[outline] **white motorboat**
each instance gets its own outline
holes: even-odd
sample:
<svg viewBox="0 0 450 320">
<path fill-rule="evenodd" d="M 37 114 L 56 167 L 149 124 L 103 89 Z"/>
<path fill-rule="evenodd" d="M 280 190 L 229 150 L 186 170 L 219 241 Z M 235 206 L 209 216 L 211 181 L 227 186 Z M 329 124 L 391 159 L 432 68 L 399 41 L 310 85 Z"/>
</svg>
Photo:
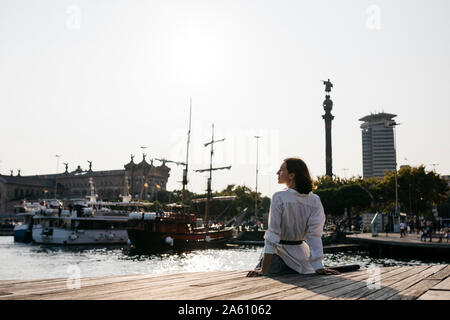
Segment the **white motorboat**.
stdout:
<svg viewBox="0 0 450 320">
<path fill-rule="evenodd" d="M 76 209 L 71 212 L 67 210 L 63 210 L 60 215 L 45 216 L 37 215 L 33 216 L 34 223 L 32 231 L 32 238 L 35 243 L 50 244 L 77 245 L 86 244 L 127 244 L 128 238 L 126 228 L 128 216 L 84 216 L 78 217 Z"/>
<path fill-rule="evenodd" d="M 144 212 L 146 207 L 150 206 L 150 203 L 134 202 L 108 202 L 84 201 L 81 199 L 76 199 L 67 207 L 70 209 L 60 209 L 55 212 L 41 211 L 40 213 L 33 216 L 32 238 L 34 242 L 46 244 L 78 245 L 85 244 L 128 244 L 127 222 L 130 214 L 135 214 Z"/>
<path fill-rule="evenodd" d="M 62 204 L 55 210 L 49 210 L 42 211 L 33 217 L 32 238 L 34 242 L 45 244 L 79 245 L 94 244 L 128 244 L 127 222 L 129 215 L 133 213 L 144 212 L 152 203 L 132 202 L 129 195 L 122 196 L 122 202 L 111 202 L 97 201 L 97 196 L 95 195 L 92 177 L 89 181 L 91 186 L 91 195 L 84 199 L 73 199 L 66 202 L 64 210 Z"/>
<path fill-rule="evenodd" d="M 41 211 L 41 210 L 45 209 L 43 202 L 39 203 L 32 203 L 24 200 L 14 207 L 15 212 L 17 217 L 21 217 L 23 220 L 23 222 L 15 226 L 13 231 L 14 241 L 19 242 L 28 243 L 32 241 L 32 231 L 33 217 L 36 213 Z"/>
</svg>

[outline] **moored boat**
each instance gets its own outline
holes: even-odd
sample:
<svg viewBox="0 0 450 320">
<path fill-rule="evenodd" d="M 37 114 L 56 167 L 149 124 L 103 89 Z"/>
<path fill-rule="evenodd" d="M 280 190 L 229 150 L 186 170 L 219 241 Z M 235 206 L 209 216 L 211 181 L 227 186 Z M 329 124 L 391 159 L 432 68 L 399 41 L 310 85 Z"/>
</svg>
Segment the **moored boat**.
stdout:
<svg viewBox="0 0 450 320">
<path fill-rule="evenodd" d="M 43 211 L 33 217 L 32 238 L 34 242 L 42 244 L 75 245 L 100 244 L 128 244 L 128 234 L 126 229 L 129 213 L 137 213 L 141 210 L 144 211 L 151 204 L 139 202 L 96 202 L 89 201 L 84 203 L 78 199 L 69 205 L 69 209 L 60 209 L 55 212 L 51 212 Z"/>
<path fill-rule="evenodd" d="M 29 212 L 31 213 L 23 213 L 17 214 L 18 217 L 22 217 L 24 218 L 24 222 L 20 224 L 15 226 L 13 230 L 14 242 L 17 242 L 28 243 L 32 241 L 32 222 L 33 222 L 32 218 L 34 215 L 34 211 L 33 213 Z"/>
<path fill-rule="evenodd" d="M 15 226 L 13 230 L 14 241 L 17 242 L 28 243 L 32 241 L 32 236 L 33 216 L 38 212 L 44 209 L 43 202 L 39 203 L 31 203 L 24 200 L 19 203 L 15 208 L 16 217 L 23 219 L 23 220 L 20 224 Z"/>
<path fill-rule="evenodd" d="M 223 244 L 232 237 L 233 228 L 227 227 L 206 227 L 202 225 L 202 220 L 197 218 L 195 214 L 186 214 L 182 212 L 172 212 L 144 213 L 134 213 L 130 214 L 127 226 L 128 236 L 132 245 L 139 249 L 151 249 L 165 247 L 197 247 L 203 245 L 209 246 L 217 244 Z"/>
<path fill-rule="evenodd" d="M 40 244 L 76 245 L 97 244 L 126 244 L 128 240 L 126 228 L 127 217 L 90 217 L 64 216 L 60 217 L 56 216 L 35 216 L 34 219 L 35 220 L 32 232 L 33 241 Z"/>
</svg>

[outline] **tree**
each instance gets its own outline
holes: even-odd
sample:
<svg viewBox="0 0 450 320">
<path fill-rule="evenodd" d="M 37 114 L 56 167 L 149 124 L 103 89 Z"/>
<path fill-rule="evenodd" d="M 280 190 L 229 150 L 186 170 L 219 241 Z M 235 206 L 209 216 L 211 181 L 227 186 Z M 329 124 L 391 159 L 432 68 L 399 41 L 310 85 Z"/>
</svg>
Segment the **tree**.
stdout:
<svg viewBox="0 0 450 320">
<path fill-rule="evenodd" d="M 315 192 L 321 197 L 326 212 L 335 215 L 341 215 L 344 207 L 363 210 L 369 208 L 374 212 L 386 212 L 393 211 L 395 207 L 395 171 L 387 173 L 383 178 L 368 178 L 364 179 L 359 176 L 348 179 L 332 178 L 325 176 L 319 177 L 315 184 L 317 188 Z M 398 191 L 398 195 L 400 210 L 404 212 L 408 212 L 412 214 L 431 215 L 431 208 L 442 207 L 448 198 L 447 194 L 449 189 L 447 182 L 434 172 L 425 170 L 425 166 L 422 165 L 418 167 L 403 166 L 397 173 Z M 348 204 L 343 204 L 343 189 L 340 194 L 337 189 L 351 185 L 355 185 L 360 187 L 367 192 L 370 198 L 370 205 L 366 206 L 367 196 L 360 192 L 361 199 L 357 199 L 359 190 L 355 189 L 351 192 L 349 191 L 347 195 L 355 198 L 349 202 L 352 202 L 361 200 L 363 205 L 347 207 Z M 331 190 L 335 190 L 334 194 Z M 355 196 L 351 196 L 354 192 Z"/>
<path fill-rule="evenodd" d="M 448 219 L 450 218 L 450 197 L 448 197 L 446 202 L 443 203 L 438 205 L 438 211 L 439 217 L 445 218 Z"/>
<path fill-rule="evenodd" d="M 247 213 L 245 218 L 247 219 L 255 215 L 255 199 L 256 193 L 247 186 L 238 186 L 231 184 L 221 191 L 213 193 L 212 197 L 223 196 L 236 196 L 236 200 L 225 200 L 227 201 L 215 200 L 211 201 L 210 206 L 210 215 L 211 220 L 219 220 L 226 221 L 238 216 L 247 207 Z M 261 213 L 268 211 L 270 206 L 270 200 L 267 196 L 262 198 L 260 193 L 258 193 L 258 216 L 261 216 Z M 195 203 L 193 207 L 194 211 L 204 215 L 206 202 Z M 207 198 L 206 194 L 197 195 L 197 193 L 193 198 Z"/>
<path fill-rule="evenodd" d="M 324 189 L 318 189 L 313 192 L 316 194 L 320 197 L 326 215 L 330 214 L 334 216 L 339 216 L 343 214 L 344 213 L 343 208 L 339 206 L 337 199 L 337 188 L 328 188 Z"/>
<path fill-rule="evenodd" d="M 171 192 L 170 193 L 170 203 L 181 203 L 182 197 L 182 190 L 175 190 Z M 198 195 L 194 193 L 187 190 L 185 190 L 185 203 L 190 203 L 191 199 L 192 199 Z M 165 201 L 160 200 L 164 203 L 167 199 L 167 203 L 169 202 L 165 193 L 163 196 Z M 160 198 L 160 196 L 158 196 L 158 201 Z"/>
<path fill-rule="evenodd" d="M 262 199 L 262 203 L 261 203 L 263 210 L 264 213 L 268 213 L 270 209 L 270 207 L 271 201 L 269 197 L 263 197 Z"/>
<path fill-rule="evenodd" d="M 372 201 L 370 194 L 358 184 L 348 184 L 342 186 L 337 189 L 336 197 L 338 202 L 340 206 L 347 209 L 348 217 L 350 221 L 350 225 L 351 227 L 352 211 L 354 209 L 363 210 L 369 208 Z"/>
<path fill-rule="evenodd" d="M 161 190 L 159 191 L 158 192 L 158 201 L 162 203 L 163 204 L 167 204 L 173 200 L 173 196 L 171 195 L 174 193 L 166 190 Z"/>
<path fill-rule="evenodd" d="M 154 211 L 159 210 L 163 209 L 163 208 L 162 204 L 158 201 L 154 201 L 152 204 L 151 209 L 156 210 Z"/>
<path fill-rule="evenodd" d="M 317 190 L 337 188 L 343 185 L 345 183 L 339 177 L 333 178 L 327 175 L 322 175 L 324 176 L 318 176 L 316 181 L 315 179 L 314 184 L 314 185 Z"/>
<path fill-rule="evenodd" d="M 365 179 L 360 176 L 352 178 L 353 182 L 358 185 L 362 188 L 367 191 L 371 198 L 371 202 L 370 209 L 373 212 L 381 212 L 387 210 L 387 205 L 385 199 L 385 194 L 384 187 L 382 183 L 382 178 L 374 177 L 365 178 Z"/>
<path fill-rule="evenodd" d="M 353 181 L 348 181 L 339 187 L 315 190 L 315 192 L 320 198 L 326 215 L 330 214 L 334 216 L 342 216 L 347 208 L 348 216 L 351 224 L 352 211 L 356 210 L 360 211 L 370 207 L 372 200 L 370 193 Z"/>
<path fill-rule="evenodd" d="M 447 198 L 448 186 L 447 182 L 434 172 L 425 170 L 425 165 L 417 167 L 404 166 L 397 172 L 398 190 L 398 197 L 400 209 L 405 212 L 409 212 L 412 214 L 431 215 L 431 209 L 445 202 Z M 385 192 L 384 195 L 390 206 L 394 206 L 395 200 L 395 170 L 385 175 L 381 183 Z"/>
</svg>

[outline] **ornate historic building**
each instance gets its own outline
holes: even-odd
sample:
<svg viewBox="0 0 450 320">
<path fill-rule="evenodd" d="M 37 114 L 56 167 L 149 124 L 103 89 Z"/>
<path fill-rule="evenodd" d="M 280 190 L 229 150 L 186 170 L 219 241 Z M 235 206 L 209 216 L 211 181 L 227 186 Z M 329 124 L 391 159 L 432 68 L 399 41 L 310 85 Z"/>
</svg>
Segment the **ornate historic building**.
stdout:
<svg viewBox="0 0 450 320">
<path fill-rule="evenodd" d="M 79 165 L 75 171 L 69 172 L 67 164 L 65 173 L 47 175 L 21 176 L 20 173 L 16 176 L 12 176 L 0 175 L 0 214 L 13 212 L 13 207 L 23 199 L 34 200 L 49 198 L 67 199 L 84 197 L 90 194 L 90 186 L 89 179 L 92 178 L 94 184 L 95 192 L 100 199 L 119 199 L 120 195 L 126 194 L 127 190 L 135 198 L 150 200 L 154 199 L 156 192 L 166 189 L 170 168 L 163 164 L 159 166 L 153 166 L 153 159 L 149 164 L 145 159 L 145 155 L 140 163 L 135 163 L 132 155 L 131 161 L 124 166 L 123 170 L 93 171 L 91 162 L 88 170 L 83 170 Z"/>
</svg>

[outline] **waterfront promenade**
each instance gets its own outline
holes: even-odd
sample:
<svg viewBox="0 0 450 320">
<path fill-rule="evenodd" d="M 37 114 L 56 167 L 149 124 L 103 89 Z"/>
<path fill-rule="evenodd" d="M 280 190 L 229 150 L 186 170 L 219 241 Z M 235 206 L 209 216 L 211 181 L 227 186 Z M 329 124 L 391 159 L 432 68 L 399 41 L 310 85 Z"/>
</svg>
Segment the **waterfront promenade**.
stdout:
<svg viewBox="0 0 450 320">
<path fill-rule="evenodd" d="M 0 281 L 0 300 L 142 300 L 201 300 L 205 299 L 220 300 L 259 300 L 324 300 L 335 299 L 354 300 L 358 299 L 365 300 L 450 300 L 450 265 L 443 264 L 430 266 L 401 266 L 365 269 L 333 276 L 315 275 L 289 275 L 270 277 L 246 278 L 247 271 L 201 272 L 194 272 L 170 274 L 145 274 L 90 278 L 81 278 L 78 289 L 75 282 L 65 278 L 27 281 Z"/>
<path fill-rule="evenodd" d="M 442 242 L 439 242 L 439 237 L 433 236 L 431 243 L 428 237 L 426 241 L 421 241 L 421 236 L 415 233 L 408 234 L 406 237 L 400 237 L 400 233 L 391 233 L 379 232 L 375 237 L 370 233 L 364 233 L 358 234 L 346 235 L 346 238 L 358 243 L 363 244 L 374 244 L 396 246 L 402 247 L 417 248 L 437 249 L 450 250 L 450 242 L 447 243 L 446 239 L 442 239 Z"/>
</svg>

